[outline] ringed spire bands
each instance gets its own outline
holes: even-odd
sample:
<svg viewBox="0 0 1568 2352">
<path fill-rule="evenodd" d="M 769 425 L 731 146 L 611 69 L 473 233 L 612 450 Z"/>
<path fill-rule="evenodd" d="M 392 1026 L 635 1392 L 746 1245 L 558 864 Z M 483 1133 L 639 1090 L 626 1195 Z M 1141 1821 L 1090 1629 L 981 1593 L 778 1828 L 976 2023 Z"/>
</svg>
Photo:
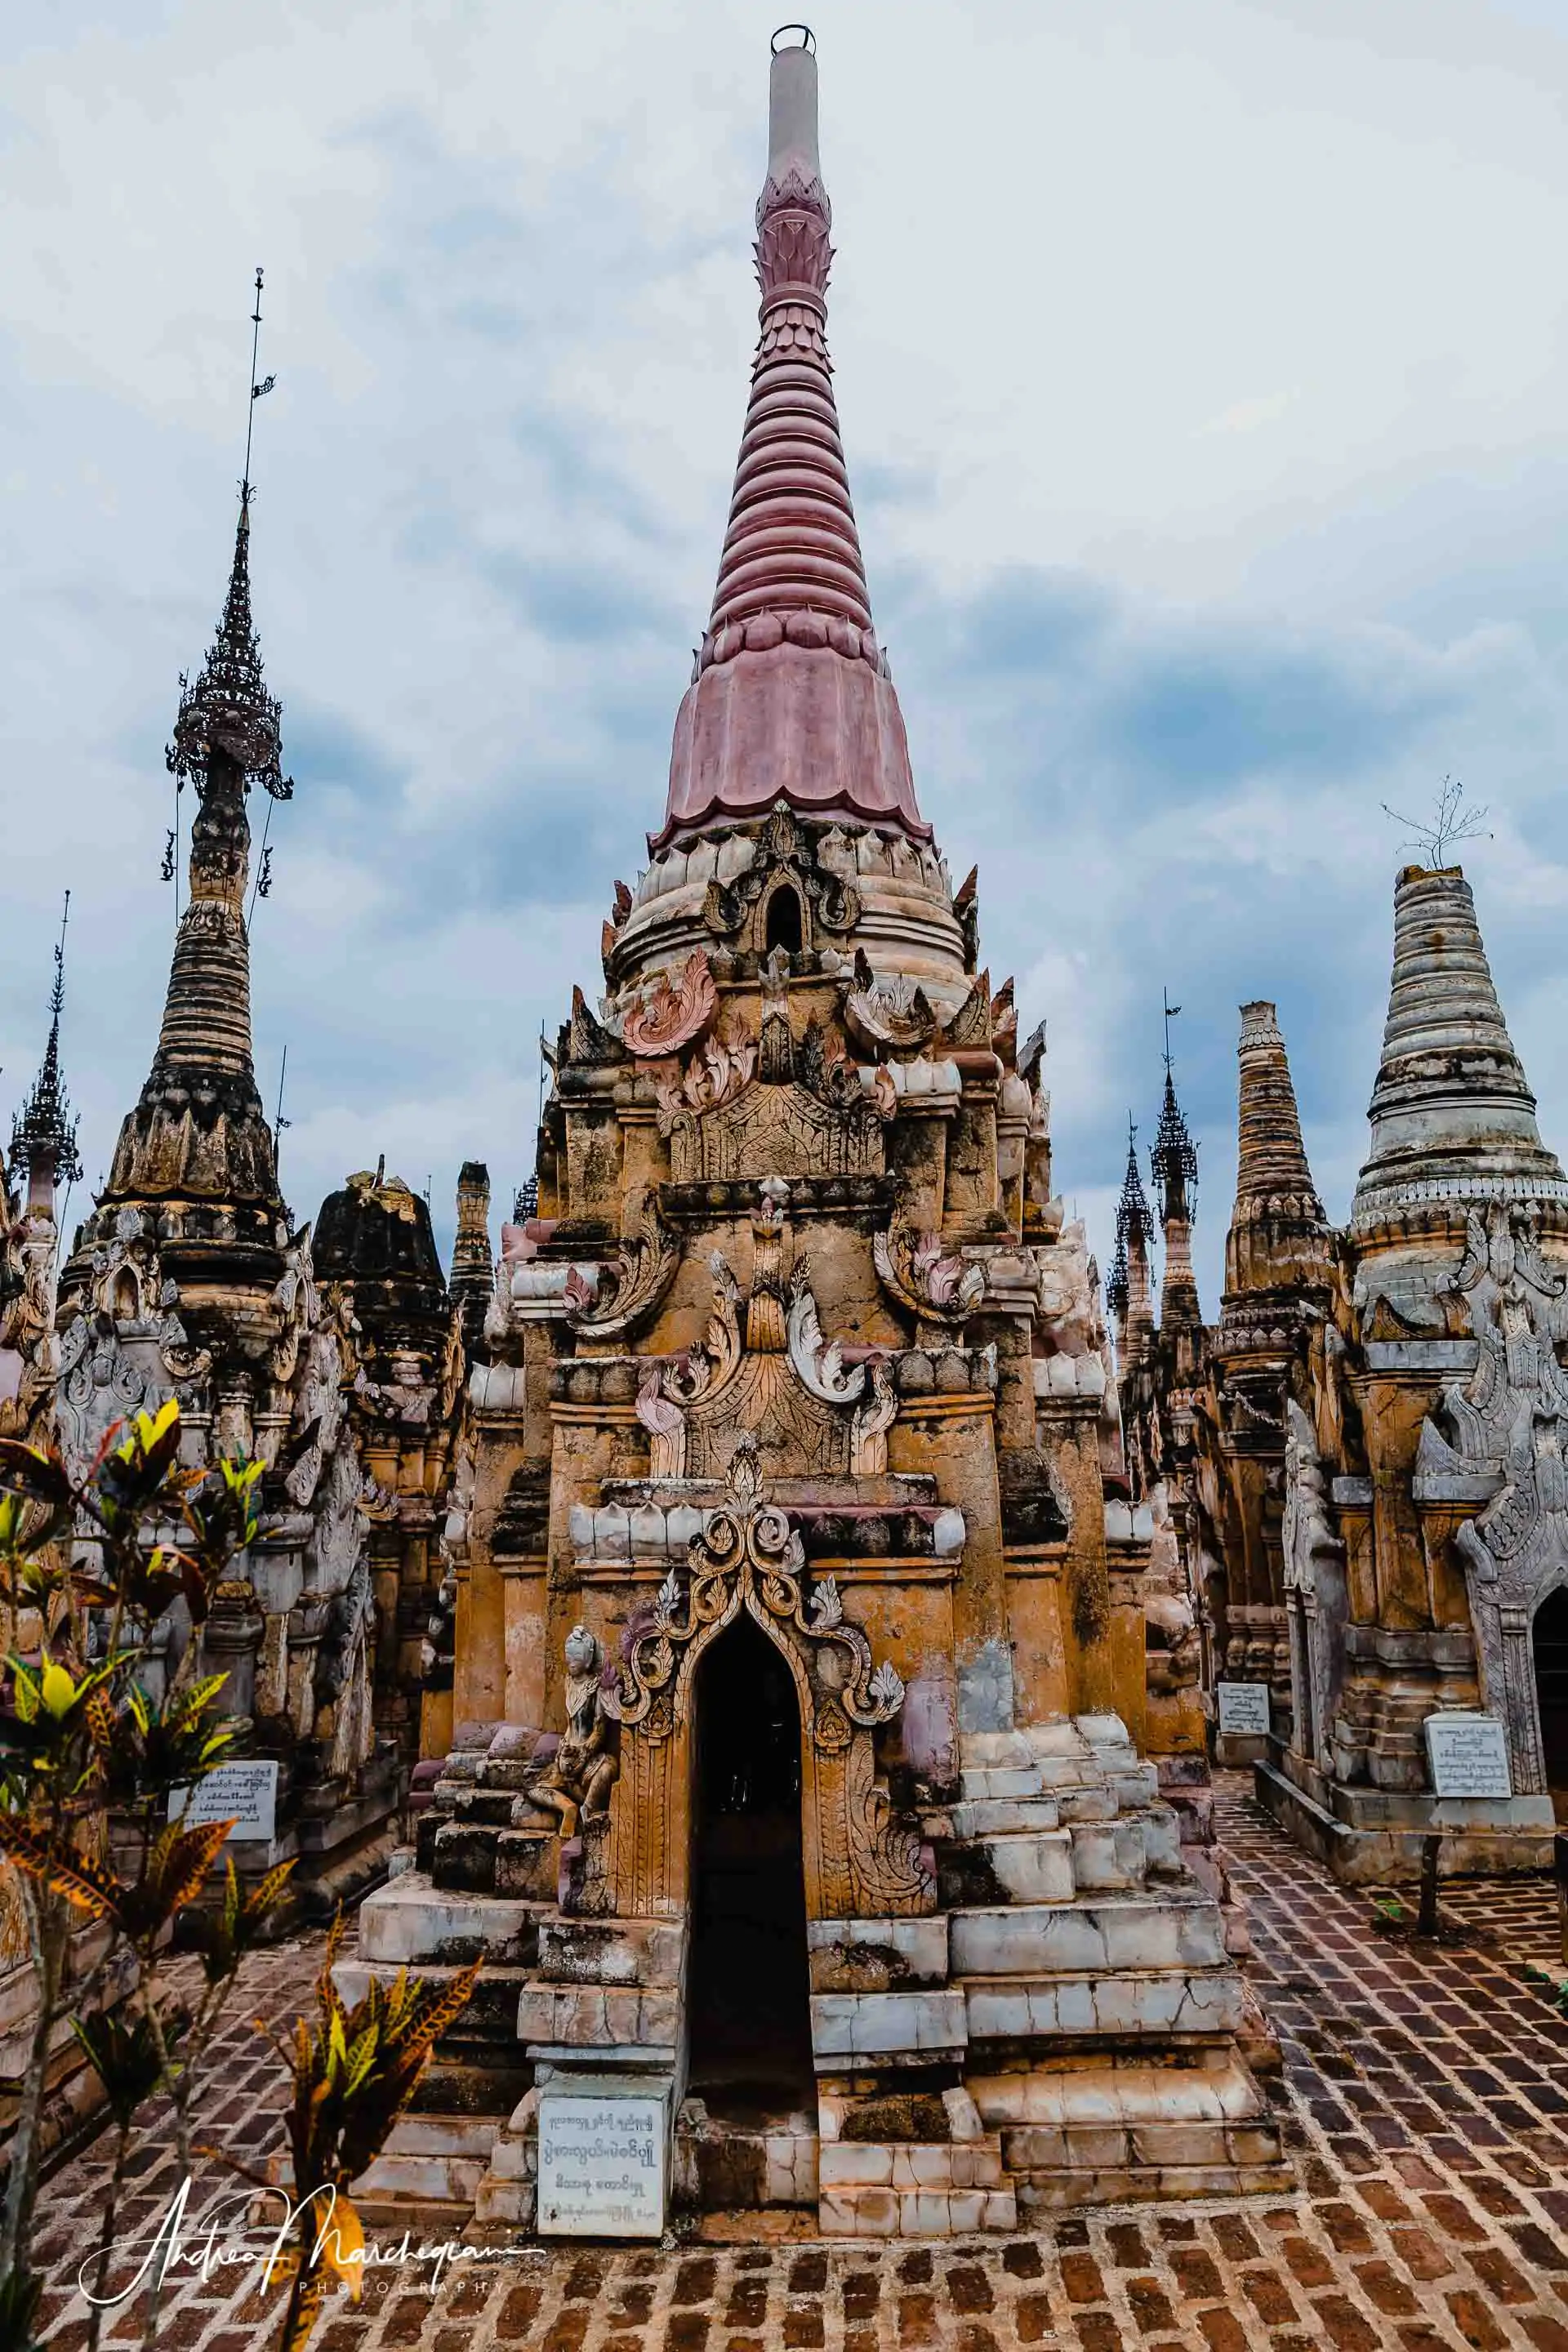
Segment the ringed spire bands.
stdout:
<svg viewBox="0 0 1568 2352">
<path fill-rule="evenodd" d="M 805 812 L 840 813 L 930 838 L 916 801 L 901 712 L 874 627 L 837 413 L 826 334 L 832 210 L 819 170 L 816 57 L 805 45 L 775 49 L 771 65 L 769 161 L 757 211 L 756 268 L 763 296 L 752 386 L 711 614 L 676 724 L 666 820 L 652 846 L 707 825 L 764 812 L 781 798 Z"/>
<path fill-rule="evenodd" d="M 1506 1025 L 1482 942 L 1471 890 L 1460 868 L 1408 867 L 1400 873 L 1395 888 L 1393 972 L 1381 1061 L 1370 1105 L 1370 1150 L 1360 1174 L 1352 1213 L 1352 1228 L 1360 1231 L 1408 1209 L 1498 1199 L 1552 1203 L 1554 1216 L 1568 1213 L 1568 1187 L 1560 1160 L 1541 1140 L 1533 1097 Z"/>
</svg>

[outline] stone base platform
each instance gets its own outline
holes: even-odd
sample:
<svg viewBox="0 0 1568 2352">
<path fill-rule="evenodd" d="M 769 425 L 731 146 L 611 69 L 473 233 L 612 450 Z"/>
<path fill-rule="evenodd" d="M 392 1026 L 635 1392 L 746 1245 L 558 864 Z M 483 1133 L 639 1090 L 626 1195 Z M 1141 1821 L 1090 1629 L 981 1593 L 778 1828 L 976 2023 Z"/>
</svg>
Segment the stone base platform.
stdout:
<svg viewBox="0 0 1568 2352">
<path fill-rule="evenodd" d="M 1440 1833 L 1439 1875 L 1444 1878 L 1537 1873 L 1552 1868 L 1554 1825 L 1550 1798 L 1519 1796 L 1510 1800 L 1438 1799 L 1431 1795 L 1344 1786 L 1286 1750 L 1252 1767 L 1256 1799 L 1293 1841 L 1347 1885 L 1413 1884 L 1420 1877 L 1425 1841 L 1434 1832 Z"/>
<path fill-rule="evenodd" d="M 1022 2217 L 1110 2201 L 1279 2192 L 1289 2178 L 1244 2048 L 1257 2038 L 1235 1952 L 1239 1925 L 1188 1865 L 1177 1811 L 1115 1717 L 1102 1715 L 963 1737 L 951 1795 L 918 1816 L 936 1865 L 935 1907 L 925 1915 L 811 1921 L 804 1954 L 816 2095 L 796 2112 L 732 2120 L 686 2095 L 689 1926 L 678 1917 L 580 1916 L 554 1897 L 563 1887 L 550 1833 L 519 1816 L 508 1727 L 490 1727 L 449 1764 L 420 1828 L 416 1862 L 363 1906 L 358 1951 L 339 1967 L 344 1994 L 405 1964 L 436 1978 L 482 1954 L 480 1990 L 363 2192 L 440 2200 L 482 2225 L 531 2229 L 535 2214 L 539 2095 L 653 2094 L 672 2120 L 669 2186 L 675 2209 L 813 2211 L 821 2235 L 947 2237 L 1015 2230 Z M 513 1871 L 511 1841 L 528 1842 L 526 1866 Z"/>
</svg>

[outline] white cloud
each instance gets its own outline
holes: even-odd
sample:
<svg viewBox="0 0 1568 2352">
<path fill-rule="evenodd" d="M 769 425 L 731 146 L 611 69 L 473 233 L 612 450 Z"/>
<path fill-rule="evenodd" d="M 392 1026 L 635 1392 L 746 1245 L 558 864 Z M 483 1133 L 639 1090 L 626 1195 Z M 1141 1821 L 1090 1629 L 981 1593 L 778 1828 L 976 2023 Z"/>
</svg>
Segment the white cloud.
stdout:
<svg viewBox="0 0 1568 2352">
<path fill-rule="evenodd" d="M 1268 394 L 1245 398 L 1231 404 L 1207 421 L 1200 429 L 1204 434 L 1237 434 L 1250 433 L 1279 420 L 1287 412 L 1298 396 L 1294 391 L 1282 391 Z"/>
<path fill-rule="evenodd" d="M 258 415 L 256 610 L 300 792 L 273 825 L 278 884 L 256 927 L 257 1049 L 268 1099 L 289 1042 L 288 1183 L 301 1209 L 382 1150 L 443 1207 L 461 1158 L 488 1155 L 500 1192 L 526 1170 L 541 1024 L 561 1017 L 574 976 L 595 992 L 601 911 L 661 811 L 669 728 L 711 584 L 744 396 L 753 313 L 746 247 L 762 158 L 767 22 L 744 0 L 548 0 L 431 11 L 408 0 L 68 0 L 2 26 L 0 742 L 10 820 L 0 880 L 0 1064 L 18 1093 L 37 1057 L 59 887 L 76 889 L 66 1046 L 94 1174 L 152 1055 L 173 911 L 156 868 L 171 812 L 162 758 L 180 670 L 200 658 L 222 595 L 243 429 L 252 266 L 268 266 L 264 362 L 279 384 Z M 1049 1014 L 1059 1183 L 1089 1203 L 1114 1198 L 1125 1103 L 1155 1104 L 1160 985 L 1184 1001 L 1181 1075 L 1205 1145 L 1200 1261 L 1212 1293 L 1225 1211 L 1237 998 L 1279 996 L 1321 1184 L 1344 1206 L 1381 1026 L 1393 847 L 1376 803 L 1419 802 L 1450 768 L 1501 818 L 1473 862 L 1493 961 L 1546 1115 L 1568 1081 L 1561 1001 L 1568 472 L 1562 455 L 1568 49 L 1556 12 L 1463 0 L 1110 0 L 1093 11 L 923 0 L 825 0 L 816 14 L 838 258 L 831 303 L 838 388 L 876 600 L 892 642 L 924 799 L 958 871 L 978 854 L 991 969 L 1019 971 L 1025 1023 Z"/>
</svg>

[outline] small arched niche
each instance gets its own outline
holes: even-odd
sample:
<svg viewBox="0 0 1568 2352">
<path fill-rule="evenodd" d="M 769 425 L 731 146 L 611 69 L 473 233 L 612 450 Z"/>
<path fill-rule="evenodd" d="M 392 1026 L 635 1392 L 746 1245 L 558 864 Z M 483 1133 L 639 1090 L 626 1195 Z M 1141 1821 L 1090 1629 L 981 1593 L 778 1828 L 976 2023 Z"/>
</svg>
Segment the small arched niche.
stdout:
<svg viewBox="0 0 1568 2352">
<path fill-rule="evenodd" d="M 793 957 L 801 953 L 805 946 L 805 919 L 801 898 L 794 885 L 786 882 L 777 886 L 768 899 L 765 909 L 763 951 L 765 956 L 778 947 Z"/>
</svg>

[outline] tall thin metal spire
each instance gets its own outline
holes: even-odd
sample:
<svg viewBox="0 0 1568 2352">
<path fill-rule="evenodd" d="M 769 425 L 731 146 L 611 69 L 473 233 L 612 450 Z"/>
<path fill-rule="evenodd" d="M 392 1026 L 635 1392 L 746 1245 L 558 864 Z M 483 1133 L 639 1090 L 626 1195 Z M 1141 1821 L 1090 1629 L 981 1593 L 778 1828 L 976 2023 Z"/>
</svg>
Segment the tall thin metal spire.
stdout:
<svg viewBox="0 0 1568 2352">
<path fill-rule="evenodd" d="M 252 314 L 253 343 L 249 394 L 247 403 L 247 422 L 245 465 L 241 488 L 242 504 L 247 505 L 251 492 L 250 470 L 256 402 L 268 394 L 275 387 L 276 376 L 270 373 L 264 381 L 258 376 L 259 327 L 261 322 L 261 297 L 263 286 L 263 271 L 258 264 L 255 278 L 256 308 Z"/>
<path fill-rule="evenodd" d="M 1167 1074 L 1171 1074 L 1173 1064 L 1170 1027 L 1171 1020 L 1180 1014 L 1182 1008 L 1179 1004 L 1173 1005 L 1170 1003 L 1167 990 L 1162 990 L 1164 1031 L 1163 1061 Z"/>
<path fill-rule="evenodd" d="M 189 893 L 177 929 L 160 1039 L 140 1102 L 123 1124 L 103 1203 L 157 1199 L 225 1202 L 258 1235 L 269 1236 L 281 1204 L 276 1176 L 277 1134 L 267 1119 L 255 1078 L 246 903 L 250 874 L 249 793 L 261 786 L 274 802 L 293 796 L 281 760 L 281 706 L 267 687 L 251 608 L 249 554 L 253 433 L 249 420 L 233 560 L 223 610 L 212 642 L 195 677 L 181 675 L 179 706 L 165 760 L 177 782 L 192 782 L 196 804 L 189 831 Z M 257 379 L 263 273 L 257 269 L 248 409 L 272 386 L 273 378 Z"/>
</svg>

